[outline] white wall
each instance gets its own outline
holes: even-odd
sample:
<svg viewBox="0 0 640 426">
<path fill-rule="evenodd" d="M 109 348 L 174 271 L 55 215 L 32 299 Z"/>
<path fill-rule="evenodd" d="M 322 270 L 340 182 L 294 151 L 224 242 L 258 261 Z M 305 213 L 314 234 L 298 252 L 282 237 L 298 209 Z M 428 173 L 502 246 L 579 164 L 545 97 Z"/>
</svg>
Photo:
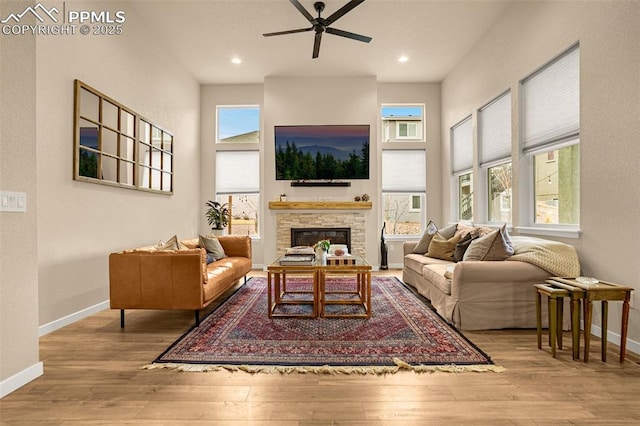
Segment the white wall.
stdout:
<svg viewBox="0 0 640 426">
<path fill-rule="evenodd" d="M 198 230 L 200 173 L 199 114 L 199 84 L 154 40 L 133 11 L 125 8 L 126 18 L 123 35 L 104 36 L 80 35 L 61 37 L 39 36 L 37 48 L 37 140 L 38 218 L 39 324 L 43 325 L 109 299 L 108 272 L 108 256 L 110 252 L 168 240 L 175 233 L 180 238 L 192 237 Z M 73 79 L 79 79 L 173 133 L 174 137 L 174 194 L 170 196 L 73 181 Z M 73 3 L 78 10 L 118 10 L 124 4 L 107 2 Z"/>
<path fill-rule="evenodd" d="M 640 222 L 636 219 L 640 197 L 638 163 L 640 148 L 637 140 L 640 133 L 640 81 L 638 77 L 640 58 L 637 42 L 640 38 L 640 2 L 519 2 L 512 5 L 462 62 L 448 75 L 442 85 L 442 103 L 443 167 L 442 172 L 443 216 L 451 219 L 449 185 L 449 128 L 454 124 L 508 88 L 517 96 L 517 82 L 579 40 L 580 44 L 581 68 L 581 238 L 565 240 L 577 248 L 581 262 L 582 274 L 631 286 L 640 291 L 640 264 L 636 258 Z M 637 304 L 630 314 L 629 338 L 640 343 L 640 317 Z M 620 303 L 610 303 L 609 330 L 620 333 Z M 594 325 L 601 323 L 598 313 L 594 318 Z M 514 202 L 522 195 L 515 191 Z"/>
<path fill-rule="evenodd" d="M 27 213 L 0 212 L 0 398 L 42 374 L 42 365 L 39 361 L 37 328 L 38 324 L 37 301 L 38 297 L 37 232 L 36 222 L 38 206 L 36 180 L 36 91 L 35 54 L 36 38 L 32 36 L 18 37 L 2 37 L 0 44 L 0 190 L 27 193 Z M 6 16 L 17 9 L 25 8 L 24 3 L 2 2 L 0 6 L 0 16 Z"/>
</svg>

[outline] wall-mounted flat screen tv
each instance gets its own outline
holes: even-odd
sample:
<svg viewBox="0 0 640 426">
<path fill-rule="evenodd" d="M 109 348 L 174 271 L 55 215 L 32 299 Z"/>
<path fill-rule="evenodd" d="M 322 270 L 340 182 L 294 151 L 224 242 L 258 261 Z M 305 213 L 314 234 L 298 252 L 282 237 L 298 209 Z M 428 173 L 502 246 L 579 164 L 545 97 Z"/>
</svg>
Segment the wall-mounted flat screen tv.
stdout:
<svg viewBox="0 0 640 426">
<path fill-rule="evenodd" d="M 290 125 L 288 126 L 275 126 L 275 148 L 276 180 L 328 180 L 351 179 L 369 179 L 369 163 L 370 125 Z"/>
</svg>

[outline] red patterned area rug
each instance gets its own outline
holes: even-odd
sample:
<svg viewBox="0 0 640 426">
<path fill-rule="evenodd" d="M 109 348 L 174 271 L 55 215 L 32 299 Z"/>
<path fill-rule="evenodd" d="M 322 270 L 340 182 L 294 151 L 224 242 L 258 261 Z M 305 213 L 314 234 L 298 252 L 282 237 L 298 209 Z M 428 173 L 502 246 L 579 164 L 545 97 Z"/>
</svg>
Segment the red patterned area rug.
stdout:
<svg viewBox="0 0 640 426">
<path fill-rule="evenodd" d="M 267 318 L 267 278 L 252 278 L 202 321 L 200 327 L 194 327 L 181 337 L 145 369 L 170 368 L 186 371 L 240 370 L 250 372 L 291 372 L 385 374 L 407 369 L 419 372 L 448 371 L 452 372 L 475 371 L 503 372 L 503 368 L 494 365 L 489 357 L 430 308 L 428 302 L 407 287 L 395 277 L 372 277 L 372 316 L 368 319 L 347 318 Z M 309 285 L 310 278 L 287 278 L 287 288 Z M 347 285 L 348 278 L 334 277 L 327 285 L 337 287 Z"/>
</svg>

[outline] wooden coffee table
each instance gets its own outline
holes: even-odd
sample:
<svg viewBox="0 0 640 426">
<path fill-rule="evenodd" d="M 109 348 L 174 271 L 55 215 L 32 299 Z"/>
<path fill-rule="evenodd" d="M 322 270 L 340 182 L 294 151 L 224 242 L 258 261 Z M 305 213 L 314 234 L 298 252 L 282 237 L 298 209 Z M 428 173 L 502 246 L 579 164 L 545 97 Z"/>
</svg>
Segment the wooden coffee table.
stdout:
<svg viewBox="0 0 640 426">
<path fill-rule="evenodd" d="M 354 254 L 348 257 L 349 261 L 339 264 L 320 265 L 316 263 L 312 265 L 280 265 L 281 256 L 267 267 L 268 295 L 268 317 L 290 317 L 313 318 L 320 317 L 343 318 L 371 318 L 371 266 L 362 255 Z M 311 278 L 310 288 L 287 288 L 287 276 L 305 276 Z M 353 278 L 352 288 L 333 288 L 331 280 L 326 280 L 328 276 L 342 276 Z M 328 305 L 339 305 L 347 307 L 359 307 L 361 312 L 327 312 Z M 311 310 L 307 312 L 292 312 L 289 308 L 301 305 L 311 305 Z"/>
</svg>

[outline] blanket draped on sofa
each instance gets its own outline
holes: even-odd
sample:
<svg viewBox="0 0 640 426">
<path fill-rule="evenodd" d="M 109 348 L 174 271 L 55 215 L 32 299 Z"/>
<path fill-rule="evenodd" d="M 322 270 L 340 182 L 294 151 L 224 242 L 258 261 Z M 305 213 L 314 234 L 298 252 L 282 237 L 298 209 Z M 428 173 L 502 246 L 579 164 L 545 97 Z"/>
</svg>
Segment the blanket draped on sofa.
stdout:
<svg viewBox="0 0 640 426">
<path fill-rule="evenodd" d="M 533 264 L 547 271 L 555 276 L 564 277 L 576 277 L 580 275 L 580 266 L 578 257 L 574 247 L 560 242 L 531 237 L 512 236 L 511 241 L 515 251 L 514 255 L 506 259 L 510 261 L 521 261 Z"/>
</svg>

